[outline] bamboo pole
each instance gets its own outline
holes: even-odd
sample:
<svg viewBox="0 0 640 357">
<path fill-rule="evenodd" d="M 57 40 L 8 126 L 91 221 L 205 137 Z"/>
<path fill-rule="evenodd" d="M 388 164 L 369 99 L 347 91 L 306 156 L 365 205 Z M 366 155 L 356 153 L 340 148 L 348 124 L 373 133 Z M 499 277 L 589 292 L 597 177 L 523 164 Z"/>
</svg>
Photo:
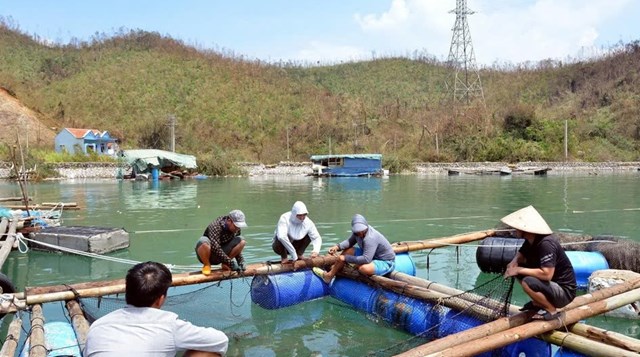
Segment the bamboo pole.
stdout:
<svg viewBox="0 0 640 357">
<path fill-rule="evenodd" d="M 5 241 L 0 248 L 0 267 L 3 265 L 7 258 L 13 247 L 13 244 L 16 239 L 15 234 L 16 232 L 17 222 L 19 222 L 15 219 L 11 220 L 6 240 Z"/>
<path fill-rule="evenodd" d="M 250 264 L 242 275 L 236 272 L 224 272 L 220 270 L 214 270 L 208 277 L 197 272 L 174 274 L 172 286 L 177 286 L 211 282 L 250 276 L 288 272 L 318 266 L 324 266 L 334 264 L 337 260 L 336 256 L 327 255 L 295 261 L 295 264 L 263 263 Z M 26 304 L 31 304 L 74 299 L 75 295 L 69 290 L 74 289 L 84 297 L 93 297 L 124 292 L 124 279 L 118 279 L 109 281 L 94 282 L 55 286 L 30 288 L 27 293 Z M 423 249 L 428 249 L 445 246 L 449 244 L 458 244 L 481 239 L 496 233 L 492 230 L 467 233 L 454 236 L 411 242 L 404 242 L 394 243 L 394 250 L 398 253 Z M 25 294 L 18 293 L 16 297 L 24 300 Z M 0 308 L 0 313 L 4 312 Z"/>
<path fill-rule="evenodd" d="M 488 230 L 484 231 L 479 231 L 453 236 L 441 238 L 430 239 L 419 241 L 398 242 L 391 244 L 396 253 L 401 253 L 419 250 L 429 249 L 447 246 L 454 244 L 461 244 L 479 240 L 491 236 L 495 235 L 496 231 L 494 230 Z"/>
<path fill-rule="evenodd" d="M 593 326 L 588 325 L 581 323 L 577 323 L 571 327 L 570 331 L 576 334 L 590 339 L 599 341 L 622 348 L 640 353 L 640 341 L 638 340 L 620 333 L 606 330 Z M 548 336 L 551 338 L 557 338 L 554 336 Z M 545 338 L 545 340 L 550 341 Z"/>
<path fill-rule="evenodd" d="M 547 321 L 533 321 L 521 326 L 517 326 L 502 332 L 497 333 L 481 338 L 460 344 L 429 355 L 430 356 L 472 356 L 498 348 L 556 329 L 575 323 L 583 319 L 607 312 L 638 300 L 640 299 L 640 288 L 638 288 L 612 297 L 573 309 L 564 312 L 564 318 Z M 620 348 L 616 356 L 637 356 L 637 354 Z M 597 348 L 597 345 L 592 345 L 591 348 Z M 596 351 L 590 353 L 598 353 L 597 349 Z"/>
<path fill-rule="evenodd" d="M 3 197 L 5 198 L 0 198 L 0 202 L 5 202 L 20 201 L 20 202 L 24 201 L 24 198 L 22 197 Z M 27 199 L 30 201 L 33 199 L 29 198 Z"/>
<path fill-rule="evenodd" d="M 5 217 L 3 217 L 0 222 L 0 238 L 4 237 L 9 223 L 9 220 Z"/>
<path fill-rule="evenodd" d="M 86 319 L 82 310 L 80 306 L 76 300 L 70 300 L 66 302 L 66 307 L 69 313 L 78 344 L 81 351 L 83 351 L 85 346 L 88 332 L 90 325 Z"/>
<path fill-rule="evenodd" d="M 13 319 L 9 326 L 6 338 L 4 342 L 0 351 L 0 357 L 14 357 L 20 339 L 21 331 L 22 321 L 17 315 L 13 315 Z"/>
<path fill-rule="evenodd" d="M 44 330 L 44 318 L 42 310 L 42 306 L 39 304 L 37 304 L 32 307 L 31 323 L 31 327 L 29 339 L 30 343 L 29 353 L 29 357 L 46 357 L 48 352 L 45 345 Z"/>
<path fill-rule="evenodd" d="M 206 276 L 198 272 L 185 273 L 173 275 L 172 286 L 178 286 L 219 281 L 252 276 L 288 272 L 296 270 L 336 263 L 337 257 L 332 256 L 323 256 L 318 258 L 299 260 L 293 264 L 276 264 L 264 263 L 252 264 L 248 266 L 246 271 L 242 273 L 228 271 L 226 272 L 219 269 L 212 271 L 210 275 Z M 124 279 L 117 279 L 117 280 L 75 284 L 64 286 L 39 287 L 28 289 L 26 293 L 18 293 L 14 295 L 20 299 L 24 299 L 26 305 L 38 304 L 55 301 L 69 300 L 79 297 L 95 297 L 123 293 L 125 290 L 125 284 Z M 0 309 L 0 313 L 12 312 L 16 310 L 8 310 Z"/>
<path fill-rule="evenodd" d="M 561 346 L 566 346 L 571 345 L 571 350 L 578 352 L 584 355 L 597 357 L 602 356 L 638 356 L 637 352 L 632 352 L 622 348 L 597 341 L 575 334 L 558 331 L 554 331 L 554 333 L 547 336 L 551 343 Z"/>
<path fill-rule="evenodd" d="M 64 206 L 65 208 L 74 207 L 78 206 L 77 202 L 43 202 L 39 204 L 41 205 L 39 206 L 49 207 Z"/>
<path fill-rule="evenodd" d="M 443 337 L 399 354 L 398 357 L 408 357 L 423 356 L 487 336 L 512 328 L 516 326 L 520 326 L 529 321 L 530 317 L 528 313 L 518 313 L 509 317 L 502 318 L 458 333 Z M 573 302 L 566 306 L 565 310 L 575 308 L 611 297 L 640 287 L 640 279 L 635 279 L 622 284 L 614 285 L 614 286 L 576 297 Z M 633 345 L 637 340 L 629 338 L 624 339 L 610 334 L 608 338 L 601 337 L 600 340 L 604 342 L 610 342 L 617 346 L 626 348 L 627 345 Z M 570 331 L 579 334 L 584 335 L 584 331 L 592 331 L 594 335 L 598 328 L 580 323 L 569 326 Z M 462 291 L 447 287 L 443 287 L 450 293 L 460 292 Z M 437 284 L 433 284 L 433 289 L 442 289 Z M 568 345 L 571 349 L 574 346 Z M 514 305 L 513 308 L 517 309 Z"/>
<path fill-rule="evenodd" d="M 69 285 L 31 288 L 25 293 L 16 293 L 15 298 L 23 300 L 6 307 L 4 304 L 0 305 L 0 313 L 14 312 L 24 306 L 55 301 L 70 300 L 76 298 L 74 291 L 78 293 L 80 297 L 95 297 L 123 293 L 125 289 L 123 278 L 116 280 L 75 284 Z M 178 286 L 212 282 L 250 276 L 288 272 L 318 266 L 324 266 L 334 264 L 337 260 L 337 256 L 326 255 L 310 259 L 297 260 L 294 264 L 284 264 L 259 263 L 249 265 L 244 273 L 230 272 L 224 272 L 220 270 L 215 270 L 208 276 L 202 275 L 199 271 L 173 275 L 172 286 Z M 451 244 L 459 244 L 481 239 L 495 234 L 495 230 L 487 230 L 440 238 L 411 242 L 404 242 L 394 243 L 394 249 L 397 253 L 441 247 Z"/>
</svg>

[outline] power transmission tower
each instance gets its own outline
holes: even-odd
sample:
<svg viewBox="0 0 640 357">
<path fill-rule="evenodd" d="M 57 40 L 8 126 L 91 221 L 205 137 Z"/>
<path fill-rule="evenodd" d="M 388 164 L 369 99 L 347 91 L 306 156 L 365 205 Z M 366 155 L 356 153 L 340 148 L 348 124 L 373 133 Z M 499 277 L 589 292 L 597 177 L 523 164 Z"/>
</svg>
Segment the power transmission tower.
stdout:
<svg viewBox="0 0 640 357">
<path fill-rule="evenodd" d="M 474 53 L 469 27 L 467 21 L 467 16 L 475 13 L 467 8 L 467 0 L 456 0 L 456 9 L 449 12 L 456 14 L 456 19 L 453 31 L 452 39 L 447 64 L 455 72 L 445 83 L 449 93 L 452 94 L 454 101 L 468 104 L 478 97 L 484 105 L 484 95 Z"/>
</svg>

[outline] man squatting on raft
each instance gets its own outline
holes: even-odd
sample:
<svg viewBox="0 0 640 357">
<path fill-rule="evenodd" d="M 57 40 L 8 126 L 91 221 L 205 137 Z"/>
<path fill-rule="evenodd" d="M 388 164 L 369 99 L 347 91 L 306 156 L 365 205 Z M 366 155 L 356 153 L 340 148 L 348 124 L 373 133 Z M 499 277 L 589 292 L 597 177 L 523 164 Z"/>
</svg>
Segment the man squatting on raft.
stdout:
<svg viewBox="0 0 640 357">
<path fill-rule="evenodd" d="M 196 243 L 195 249 L 198 260 L 203 264 L 202 272 L 205 276 L 211 274 L 211 264 L 221 264 L 222 271 L 244 271 L 245 269 L 242 251 L 245 246 L 245 241 L 241 235 L 241 228 L 247 227 L 244 213 L 237 209 L 232 211 L 227 215 L 218 217 L 208 225 L 203 234 Z M 232 261 L 235 257 L 236 262 Z"/>
<path fill-rule="evenodd" d="M 310 243 L 313 243 L 313 249 L 311 254 L 311 258 L 318 257 L 322 243 L 322 239 L 314 223 L 308 216 L 308 211 L 306 205 L 300 201 L 296 201 L 290 212 L 286 212 L 281 215 L 277 224 L 272 243 L 272 248 L 274 252 L 280 255 L 282 264 L 289 263 L 288 254 L 291 258 L 291 261 L 294 262 L 299 259 L 304 259 L 303 254 Z"/>
<path fill-rule="evenodd" d="M 133 266 L 127 273 L 125 280 L 125 291 L 126 307 L 113 311 L 93 322 L 89 329 L 83 354 L 88 357 L 129 356 L 175 356 L 178 351 L 185 351 L 184 356 L 224 356 L 228 348 L 228 337 L 222 332 L 213 328 L 196 326 L 179 318 L 176 313 L 160 310 L 167 298 L 167 292 L 172 282 L 172 274 L 165 265 L 155 262 L 144 262 Z"/>
<path fill-rule="evenodd" d="M 565 306 L 575 298 L 577 287 L 575 273 L 570 261 L 556 236 L 543 218 L 533 206 L 528 206 L 500 219 L 505 224 L 516 229 L 516 236 L 524 238 L 525 241 L 513 259 L 507 266 L 505 277 L 511 277 L 516 276 L 520 282 L 524 291 L 532 300 L 524 305 L 521 311 L 540 311 L 531 318 L 535 319 L 550 320 L 561 317 L 561 313 L 556 310 Z"/>
<path fill-rule="evenodd" d="M 356 265 L 360 273 L 370 276 L 373 275 L 384 275 L 392 271 L 395 267 L 395 253 L 391 245 L 384 235 L 368 224 L 365 218 L 360 213 L 353 216 L 351 223 L 352 234 L 349 238 L 329 249 L 328 254 L 334 254 L 339 251 L 343 253 L 338 257 L 338 261 L 332 266 L 328 273 L 318 267 L 313 267 L 313 272 L 329 284 L 338 272 L 348 263 Z"/>
</svg>

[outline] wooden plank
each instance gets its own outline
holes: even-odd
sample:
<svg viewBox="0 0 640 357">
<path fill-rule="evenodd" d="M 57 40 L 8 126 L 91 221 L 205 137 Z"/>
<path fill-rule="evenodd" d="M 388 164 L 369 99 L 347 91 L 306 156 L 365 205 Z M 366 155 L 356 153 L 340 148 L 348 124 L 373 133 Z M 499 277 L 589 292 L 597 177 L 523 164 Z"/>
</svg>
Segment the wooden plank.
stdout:
<svg viewBox="0 0 640 357">
<path fill-rule="evenodd" d="M 22 321 L 18 315 L 13 315 L 13 319 L 9 326 L 6 338 L 4 342 L 0 351 L 0 357 L 13 357 L 15 356 L 19 341 L 20 340 Z"/>
<path fill-rule="evenodd" d="M 66 307 L 69 313 L 71 320 L 73 328 L 75 332 L 79 348 L 82 352 L 85 346 L 88 332 L 90 325 L 86 319 L 82 310 L 80 306 L 76 300 L 70 300 L 66 302 Z"/>
<path fill-rule="evenodd" d="M 29 339 L 30 343 L 29 352 L 29 357 L 46 357 L 48 353 L 45 345 L 44 328 L 45 319 L 42 310 L 42 306 L 39 304 L 37 304 L 32 307 L 31 322 L 31 333 Z"/>
</svg>

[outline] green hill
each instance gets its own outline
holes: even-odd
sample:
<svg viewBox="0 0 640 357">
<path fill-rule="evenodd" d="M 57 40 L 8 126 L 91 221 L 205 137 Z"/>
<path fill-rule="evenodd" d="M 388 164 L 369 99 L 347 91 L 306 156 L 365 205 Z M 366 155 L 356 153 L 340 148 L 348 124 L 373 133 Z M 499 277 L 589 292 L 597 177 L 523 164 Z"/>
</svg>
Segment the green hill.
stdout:
<svg viewBox="0 0 640 357">
<path fill-rule="evenodd" d="M 572 161 L 640 160 L 640 44 L 636 42 L 622 46 L 599 60 L 571 63 L 547 62 L 481 70 L 486 106 L 478 102 L 470 106 L 454 105 L 447 97 L 444 84 L 448 71 L 443 64 L 427 57 L 374 59 L 370 61 L 317 67 L 289 63 L 275 65 L 186 46 L 180 41 L 144 31 L 122 32 L 64 46 L 47 46 L 4 23 L 0 27 L 0 85 L 29 108 L 42 114 L 49 126 L 95 128 L 105 130 L 122 139 L 122 147 L 168 149 L 170 140 L 168 122 L 169 114 L 177 117 L 176 150 L 197 155 L 199 159 L 274 162 L 285 160 L 307 160 L 310 154 L 363 152 L 376 152 L 405 161 L 487 161 L 564 160 L 564 120 L 569 124 L 569 156 Z"/>
</svg>

